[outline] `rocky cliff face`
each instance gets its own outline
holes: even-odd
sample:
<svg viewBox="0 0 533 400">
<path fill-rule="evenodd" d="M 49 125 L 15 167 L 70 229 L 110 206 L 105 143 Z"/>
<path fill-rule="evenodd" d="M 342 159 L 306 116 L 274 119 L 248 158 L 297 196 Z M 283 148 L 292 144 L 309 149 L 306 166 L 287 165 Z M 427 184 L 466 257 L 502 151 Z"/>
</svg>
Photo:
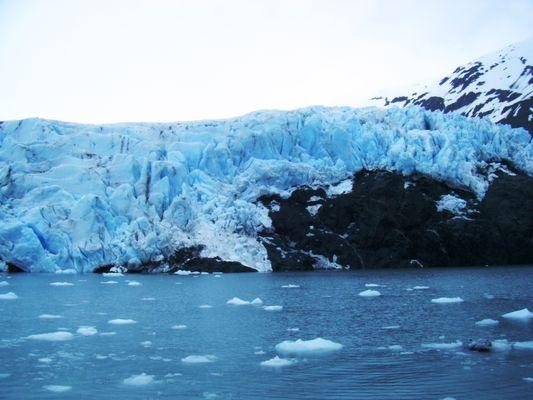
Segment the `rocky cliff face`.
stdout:
<svg viewBox="0 0 533 400">
<path fill-rule="evenodd" d="M 263 231 L 261 235 L 274 271 L 307 270 L 318 268 L 346 268 L 466 266 L 520 264 L 533 263 L 533 178 L 502 166 L 495 169 L 492 182 L 485 196 L 480 202 L 469 189 L 453 187 L 427 176 L 415 175 L 408 177 L 388 171 L 361 171 L 354 176 L 351 191 L 330 197 L 323 188 L 300 188 L 285 200 L 279 196 L 265 196 L 260 199 L 269 209 L 273 223 L 271 229 Z"/>
<path fill-rule="evenodd" d="M 457 68 L 449 75 L 441 79 L 438 83 L 427 85 L 407 93 L 380 97 L 374 99 L 378 105 L 387 106 L 394 105 L 403 107 L 416 104 L 429 110 L 438 110 L 446 112 L 456 112 L 469 117 L 488 117 L 494 122 L 523 128 L 533 134 L 533 38 L 526 41 L 514 44 Z"/>
</svg>

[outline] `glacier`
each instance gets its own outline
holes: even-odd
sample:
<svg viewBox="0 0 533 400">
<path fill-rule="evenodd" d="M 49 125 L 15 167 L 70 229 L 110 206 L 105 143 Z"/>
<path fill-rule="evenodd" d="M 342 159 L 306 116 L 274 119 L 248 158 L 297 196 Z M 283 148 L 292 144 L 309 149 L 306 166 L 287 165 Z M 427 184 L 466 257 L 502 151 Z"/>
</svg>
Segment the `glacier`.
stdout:
<svg viewBox="0 0 533 400">
<path fill-rule="evenodd" d="M 256 200 L 262 195 L 277 194 L 287 196 L 296 188 L 304 185 L 329 188 L 332 195 L 344 189 L 344 183 L 357 171 L 383 169 L 407 175 L 415 173 L 425 174 L 453 185 L 468 188 L 481 199 L 494 175 L 490 172 L 502 160 L 531 175 L 533 171 L 533 140 L 526 130 L 491 123 L 488 119 L 468 118 L 455 114 L 428 111 L 418 107 L 378 109 L 373 107 L 358 109 L 346 107 L 312 107 L 291 111 L 258 111 L 235 119 L 178 123 L 131 123 L 100 125 L 87 125 L 39 119 L 0 122 L 0 267 L 9 263 L 25 271 L 60 272 L 64 270 L 88 272 L 105 265 L 139 266 L 144 263 L 164 260 L 181 247 L 203 245 L 202 256 L 237 262 L 260 271 L 272 270 L 266 250 L 257 237 L 258 232 L 271 226 L 268 209 Z"/>
</svg>

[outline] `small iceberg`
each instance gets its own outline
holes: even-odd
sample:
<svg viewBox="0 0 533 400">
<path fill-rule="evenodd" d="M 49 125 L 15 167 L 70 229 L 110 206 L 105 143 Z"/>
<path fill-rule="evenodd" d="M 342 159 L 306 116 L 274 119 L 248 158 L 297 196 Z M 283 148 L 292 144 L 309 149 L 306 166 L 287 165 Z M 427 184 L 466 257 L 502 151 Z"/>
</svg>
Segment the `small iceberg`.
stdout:
<svg viewBox="0 0 533 400">
<path fill-rule="evenodd" d="M 105 277 L 116 277 L 125 276 L 120 272 L 109 272 L 107 273 L 102 273 L 102 276 Z"/>
<path fill-rule="evenodd" d="M 217 357 L 213 355 L 190 355 L 180 360 L 184 363 L 193 364 L 211 363 L 216 361 Z"/>
<path fill-rule="evenodd" d="M 394 351 L 399 351 L 403 350 L 403 347 L 400 345 L 390 345 L 389 344 L 388 349 Z"/>
<path fill-rule="evenodd" d="M 56 393 L 63 393 L 71 390 L 72 388 L 71 386 L 63 385 L 46 385 L 42 387 L 44 389 L 51 392 Z"/>
<path fill-rule="evenodd" d="M 13 292 L 7 292 L 9 293 L 0 294 L 0 300 L 14 300 L 18 299 L 18 296 Z"/>
<path fill-rule="evenodd" d="M 343 348 L 342 344 L 325 339 L 319 337 L 311 340 L 303 340 L 299 339 L 295 341 L 286 340 L 276 345 L 275 348 L 278 353 L 284 354 L 307 355 L 329 353 L 327 352 L 337 351 Z"/>
<path fill-rule="evenodd" d="M 281 288 L 300 288 L 300 285 L 290 284 L 286 284 L 288 285 L 282 285 Z"/>
<path fill-rule="evenodd" d="M 174 325 L 170 328 L 176 330 L 182 330 L 187 328 L 187 326 L 185 325 Z"/>
<path fill-rule="evenodd" d="M 74 286 L 74 284 L 69 282 L 52 282 L 50 283 L 49 284 L 49 285 L 54 286 Z"/>
<path fill-rule="evenodd" d="M 237 305 L 235 306 L 242 305 L 249 305 L 250 303 L 251 302 L 247 301 L 241 299 L 237 297 L 233 297 L 233 298 L 227 301 L 226 304 L 231 305 Z"/>
<path fill-rule="evenodd" d="M 520 320 L 527 321 L 532 318 L 533 318 L 533 313 L 531 312 L 526 308 L 519 310 L 502 315 L 503 318 L 516 320 Z"/>
<path fill-rule="evenodd" d="M 279 356 L 275 356 L 275 357 L 268 360 L 263 361 L 259 364 L 263 367 L 279 368 L 293 365 L 297 363 L 297 360 L 293 359 L 280 358 Z"/>
<path fill-rule="evenodd" d="M 425 286 L 415 286 L 411 289 L 416 290 L 426 290 L 430 288 L 431 287 Z"/>
<path fill-rule="evenodd" d="M 204 305 L 200 305 L 199 308 L 204 309 L 208 309 L 212 308 L 212 306 L 208 304 L 202 304 Z"/>
<path fill-rule="evenodd" d="M 262 305 L 263 303 L 263 301 L 259 298 L 254 298 L 256 299 L 252 300 L 250 304 L 255 305 Z"/>
<path fill-rule="evenodd" d="M 499 321 L 492 319 L 484 319 L 482 320 L 478 321 L 474 324 L 477 326 L 480 326 L 485 327 L 498 325 L 499 323 Z"/>
<path fill-rule="evenodd" d="M 110 280 L 108 281 L 103 281 L 99 283 L 104 284 L 111 285 L 114 284 L 118 284 L 118 282 L 116 281 Z"/>
<path fill-rule="evenodd" d="M 141 374 L 132 376 L 123 380 L 123 383 L 130 386 L 142 386 L 150 384 L 154 382 L 154 375 L 149 375 L 145 373 L 141 373 Z"/>
<path fill-rule="evenodd" d="M 376 297 L 381 296 L 381 295 L 380 291 L 368 289 L 370 290 L 366 290 L 359 293 L 359 296 L 364 297 Z"/>
<path fill-rule="evenodd" d="M 0 287 L 8 286 L 9 284 L 9 282 L 5 281 L 0 281 Z"/>
<path fill-rule="evenodd" d="M 98 333 L 97 329 L 95 327 L 89 326 L 81 326 L 77 329 L 77 333 L 84 336 L 92 336 Z"/>
<path fill-rule="evenodd" d="M 140 282 L 136 281 L 129 281 L 128 284 L 128 286 L 141 286 L 142 284 Z"/>
<path fill-rule="evenodd" d="M 533 350 L 533 341 L 524 341 L 522 342 L 516 342 L 513 344 L 513 348 L 521 350 Z"/>
<path fill-rule="evenodd" d="M 264 306 L 263 309 L 266 311 L 273 312 L 278 311 L 282 311 L 283 307 L 284 306 L 276 305 L 272 305 L 268 306 Z"/>
<path fill-rule="evenodd" d="M 441 304 L 461 303 L 461 302 L 465 301 L 460 297 L 451 297 L 453 298 L 446 297 L 442 297 L 440 298 L 436 298 L 431 300 L 432 303 Z"/>
<path fill-rule="evenodd" d="M 64 331 L 59 331 L 55 332 L 38 334 L 31 335 L 26 338 L 32 340 L 47 341 L 67 341 L 73 339 L 74 335 L 72 333 Z"/>
<path fill-rule="evenodd" d="M 118 318 L 120 319 L 113 319 L 108 321 L 108 324 L 117 325 L 121 325 L 136 324 L 136 321 L 131 319 L 122 319 Z"/>
<path fill-rule="evenodd" d="M 464 344 L 459 340 L 457 340 L 457 341 L 449 343 L 434 343 L 422 344 L 421 346 L 424 348 L 440 350 L 448 350 L 457 348 L 462 346 Z"/>
<path fill-rule="evenodd" d="M 498 351 L 507 351 L 511 350 L 512 346 L 511 343 L 509 343 L 507 339 L 500 339 L 492 341 L 492 349 Z"/>
<path fill-rule="evenodd" d="M 186 276 L 191 275 L 192 273 L 191 271 L 185 270 L 176 270 L 178 271 L 174 272 L 175 275 Z"/>
<path fill-rule="evenodd" d="M 373 283 L 369 283 L 365 284 L 365 287 L 369 288 L 372 287 L 382 287 L 382 285 Z"/>
</svg>

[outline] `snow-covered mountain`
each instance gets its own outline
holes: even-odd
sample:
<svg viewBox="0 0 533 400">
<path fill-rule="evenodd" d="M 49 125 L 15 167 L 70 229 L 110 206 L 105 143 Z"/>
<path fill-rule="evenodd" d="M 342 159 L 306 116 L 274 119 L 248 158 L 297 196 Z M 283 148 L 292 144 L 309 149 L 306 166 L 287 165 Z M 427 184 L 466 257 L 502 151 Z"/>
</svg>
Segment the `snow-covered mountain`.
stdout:
<svg viewBox="0 0 533 400">
<path fill-rule="evenodd" d="M 390 96 L 374 98 L 375 104 L 385 106 L 394 105 L 399 106 L 418 105 L 430 110 L 441 110 L 445 112 L 456 112 L 469 117 L 487 117 L 497 123 L 508 124 L 514 127 L 523 127 L 533 134 L 533 38 L 525 41 L 511 45 L 455 69 L 453 73 L 430 85 L 420 87 L 415 90 Z"/>
<path fill-rule="evenodd" d="M 399 190 L 412 190 L 423 175 L 439 182 L 439 190 L 419 195 L 427 199 L 422 208 L 413 202 L 413 211 L 435 216 L 440 206 L 449 220 L 456 217 L 475 218 L 465 210 L 482 198 L 498 175 L 527 177 L 533 170 L 533 145 L 531 137 L 525 130 L 492 124 L 489 120 L 469 119 L 459 115 L 428 111 L 420 108 L 362 109 L 317 107 L 286 112 L 264 111 L 229 120 L 162 124 L 85 125 L 37 119 L 4 122 L 0 124 L 0 264 L 28 271 L 86 271 L 113 266 L 141 269 L 145 266 L 166 271 L 169 263 L 180 265 L 196 260 L 227 261 L 261 271 L 271 270 L 297 244 L 287 240 L 288 251 L 272 243 L 287 239 L 276 213 L 286 210 L 285 200 L 297 199 L 301 187 L 320 191 L 298 212 L 321 216 L 330 201 L 351 192 L 353 175 L 365 171 L 392 171 L 414 179 L 398 185 Z M 335 253 L 319 254 L 317 248 L 302 247 L 299 251 L 316 266 L 340 266 Z M 353 213 L 343 214 L 341 205 L 338 214 L 353 229 Z M 525 211 L 529 193 L 524 193 L 518 200 Z M 341 234 L 346 246 L 352 246 L 350 236 Z M 373 264 L 358 253 L 363 265 Z"/>
</svg>

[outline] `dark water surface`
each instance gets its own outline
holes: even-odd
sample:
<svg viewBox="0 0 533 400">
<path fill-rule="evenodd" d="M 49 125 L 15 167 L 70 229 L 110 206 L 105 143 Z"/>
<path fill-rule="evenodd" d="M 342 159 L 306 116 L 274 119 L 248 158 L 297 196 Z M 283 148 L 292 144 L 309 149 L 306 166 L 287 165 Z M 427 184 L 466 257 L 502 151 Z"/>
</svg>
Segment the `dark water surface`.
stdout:
<svg viewBox="0 0 533 400">
<path fill-rule="evenodd" d="M 500 315 L 524 308 L 533 309 L 533 267 L 486 268 L 267 274 L 249 274 L 185 276 L 141 276 L 105 277 L 97 275 L 36 275 L 20 274 L 0 277 L 10 285 L 0 286 L 0 294 L 14 292 L 19 298 L 12 300 L 0 300 L 0 399 L 159 399 L 217 398 L 224 399 L 441 399 L 447 397 L 459 399 L 533 399 L 533 383 L 524 378 L 533 377 L 533 350 L 510 348 L 483 354 L 470 352 L 461 346 L 440 350 L 425 348 L 422 344 L 464 342 L 471 338 L 505 339 L 510 343 L 533 340 L 533 321 L 507 321 Z M 343 345 L 343 349 L 323 354 L 280 356 L 293 359 L 294 365 L 277 368 L 261 366 L 261 362 L 277 356 L 275 345 L 285 340 L 313 339 L 317 336 Z M 232 306 L 225 303 L 235 296 L 250 301 L 259 296 L 266 305 L 283 305 L 283 310 L 270 312 L 254 305 Z M 73 333 L 63 341 L 33 340 L 27 336 L 60 331 Z M 460 296 L 463 303 L 433 304 L 430 299 Z M 188 363 L 181 360 L 190 355 L 209 356 L 210 363 Z M 476 327 L 475 322 L 486 318 L 498 319 L 500 324 L 490 327 Z M 366 289 L 379 290 L 382 296 L 367 299 L 357 294 Z M 135 320 L 136 324 L 114 325 L 107 322 L 118 318 Z M 51 286 L 50 282 L 70 282 L 74 286 Z M 43 314 L 59 315 L 63 318 L 38 318 Z M 405 290 L 415 286 L 429 286 L 424 290 Z M 144 373 L 148 375 L 132 381 L 126 379 Z M 49 385 L 71 386 L 62 391 Z M 366 288 L 368 282 L 385 287 Z M 141 285 L 129 286 L 127 280 L 137 281 Z M 287 284 L 300 285 L 296 288 L 281 288 Z M 186 325 L 185 329 L 172 329 L 176 325 Z M 117 284 L 101 284 L 112 279 Z"/>
</svg>

